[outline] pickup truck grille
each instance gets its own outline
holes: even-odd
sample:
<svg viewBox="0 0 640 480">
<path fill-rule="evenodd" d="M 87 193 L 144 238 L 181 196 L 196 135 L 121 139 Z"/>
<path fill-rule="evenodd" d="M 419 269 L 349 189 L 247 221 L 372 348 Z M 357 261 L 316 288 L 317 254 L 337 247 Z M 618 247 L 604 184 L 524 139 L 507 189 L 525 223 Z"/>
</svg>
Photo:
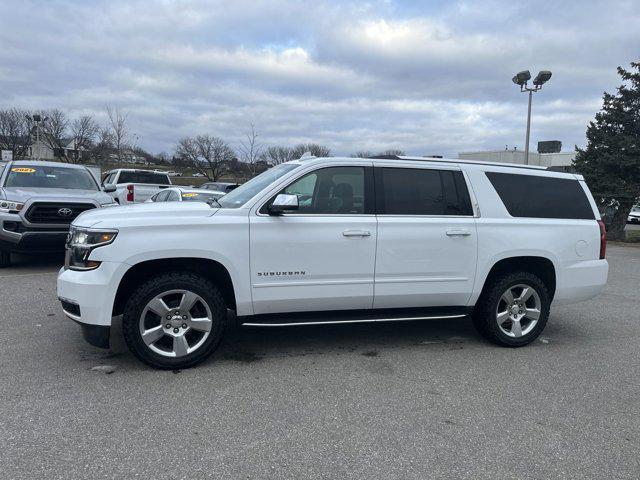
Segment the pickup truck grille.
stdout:
<svg viewBox="0 0 640 480">
<path fill-rule="evenodd" d="M 56 203 L 43 202 L 31 204 L 24 217 L 32 223 L 55 224 L 69 224 L 81 213 L 90 209 L 95 208 L 95 205 L 86 203 Z"/>
</svg>

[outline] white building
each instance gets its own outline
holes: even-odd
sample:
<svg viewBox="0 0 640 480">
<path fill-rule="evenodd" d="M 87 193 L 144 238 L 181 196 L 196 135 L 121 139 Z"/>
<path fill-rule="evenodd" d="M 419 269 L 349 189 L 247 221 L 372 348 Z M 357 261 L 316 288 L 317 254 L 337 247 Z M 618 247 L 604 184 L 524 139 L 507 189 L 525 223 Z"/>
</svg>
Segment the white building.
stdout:
<svg viewBox="0 0 640 480">
<path fill-rule="evenodd" d="M 521 150 L 494 150 L 490 151 L 482 151 L 460 152 L 457 157 L 464 160 L 474 160 L 506 163 L 525 164 L 524 160 L 525 152 Z M 532 165 L 550 167 L 555 170 L 567 171 L 571 169 L 576 152 L 540 153 L 529 151 L 529 164 Z"/>
</svg>

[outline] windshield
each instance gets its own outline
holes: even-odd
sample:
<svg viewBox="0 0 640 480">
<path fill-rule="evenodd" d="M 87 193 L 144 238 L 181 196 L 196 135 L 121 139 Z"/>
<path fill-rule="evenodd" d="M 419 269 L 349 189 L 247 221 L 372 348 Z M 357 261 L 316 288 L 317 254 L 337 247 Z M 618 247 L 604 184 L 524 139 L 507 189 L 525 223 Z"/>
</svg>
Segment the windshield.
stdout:
<svg viewBox="0 0 640 480">
<path fill-rule="evenodd" d="M 98 190 L 98 185 L 89 171 L 85 169 L 61 167 L 55 166 L 31 165 L 25 165 L 13 166 L 8 173 L 5 182 L 5 187 L 31 188 L 53 188 L 66 189 L 89 190 Z"/>
<path fill-rule="evenodd" d="M 196 201 L 205 202 L 217 199 L 223 196 L 223 193 L 218 193 L 210 192 L 212 193 L 194 192 L 182 192 L 181 196 L 183 201 Z"/>
<path fill-rule="evenodd" d="M 240 186 L 218 200 L 218 203 L 224 208 L 239 208 L 252 198 L 262 190 L 280 178 L 301 165 L 288 163 L 276 166 L 266 171 Z"/>
</svg>

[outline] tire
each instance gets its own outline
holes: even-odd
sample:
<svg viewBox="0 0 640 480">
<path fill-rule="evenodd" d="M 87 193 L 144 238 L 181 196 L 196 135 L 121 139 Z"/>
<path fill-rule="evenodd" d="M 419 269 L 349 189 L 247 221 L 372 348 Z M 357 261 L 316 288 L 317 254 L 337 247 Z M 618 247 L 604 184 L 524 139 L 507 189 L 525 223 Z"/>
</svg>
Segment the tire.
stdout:
<svg viewBox="0 0 640 480">
<path fill-rule="evenodd" d="M 135 290 L 126 303 L 124 308 L 122 325 L 124 338 L 131 352 L 139 359 L 150 366 L 161 369 L 180 369 L 192 367 L 207 359 L 218 346 L 226 328 L 226 304 L 218 288 L 208 279 L 197 274 L 185 272 L 163 274 L 153 277 Z"/>
<path fill-rule="evenodd" d="M 501 346 L 510 347 L 520 347 L 528 344 L 535 340 L 544 329 L 548 319 L 550 307 L 550 298 L 547 287 L 539 277 L 529 272 L 521 271 L 500 274 L 490 279 L 474 310 L 473 319 L 474 325 L 480 334 L 488 340 Z M 527 298 L 522 302 L 523 296 Z M 508 303 L 512 298 L 514 302 Z"/>
<path fill-rule="evenodd" d="M 0 268 L 9 267 L 11 263 L 10 253 L 6 251 L 2 250 L 0 250 Z"/>
</svg>

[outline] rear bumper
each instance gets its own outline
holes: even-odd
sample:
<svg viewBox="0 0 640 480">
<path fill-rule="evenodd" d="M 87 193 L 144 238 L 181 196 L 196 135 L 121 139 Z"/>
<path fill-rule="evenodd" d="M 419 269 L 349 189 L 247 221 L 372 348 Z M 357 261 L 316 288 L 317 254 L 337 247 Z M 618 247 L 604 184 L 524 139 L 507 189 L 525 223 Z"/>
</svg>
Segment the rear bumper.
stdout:
<svg viewBox="0 0 640 480">
<path fill-rule="evenodd" d="M 607 282 L 609 266 L 607 260 L 594 260 L 590 261 L 584 261 L 565 267 L 559 272 L 554 300 L 554 304 L 567 304 L 579 302 L 590 299 L 598 295 L 604 288 Z"/>
</svg>

